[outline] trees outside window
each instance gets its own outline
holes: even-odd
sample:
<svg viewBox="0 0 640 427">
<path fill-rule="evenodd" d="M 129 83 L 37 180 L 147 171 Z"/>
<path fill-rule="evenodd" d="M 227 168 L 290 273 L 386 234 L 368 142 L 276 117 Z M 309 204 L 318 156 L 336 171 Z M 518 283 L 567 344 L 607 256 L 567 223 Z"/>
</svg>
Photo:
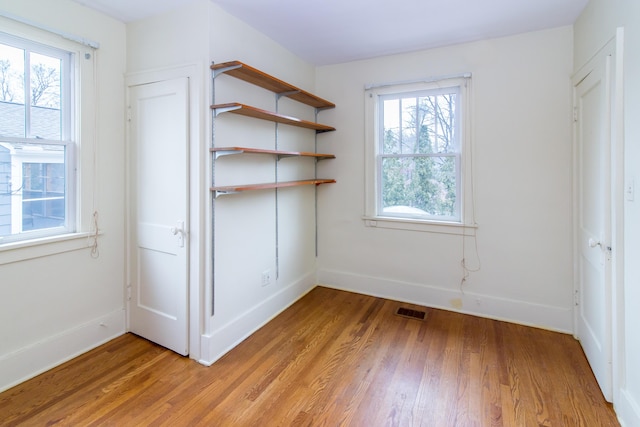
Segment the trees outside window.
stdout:
<svg viewBox="0 0 640 427">
<path fill-rule="evenodd" d="M 365 212 L 363 218 L 367 226 L 458 234 L 465 234 L 474 227 L 473 222 L 472 184 L 470 150 L 471 140 L 466 126 L 469 115 L 470 74 L 458 76 L 399 83 L 371 85 L 365 88 Z"/>
<path fill-rule="evenodd" d="M 378 165 L 380 176 L 379 210 L 383 213 L 402 216 L 406 215 L 429 218 L 450 219 L 460 219 L 459 209 L 460 185 L 459 179 L 460 145 L 458 139 L 458 128 L 457 111 L 459 100 L 459 91 L 457 87 L 444 90 L 431 90 L 414 93 L 393 94 L 381 96 L 379 102 L 379 130 Z"/>
</svg>

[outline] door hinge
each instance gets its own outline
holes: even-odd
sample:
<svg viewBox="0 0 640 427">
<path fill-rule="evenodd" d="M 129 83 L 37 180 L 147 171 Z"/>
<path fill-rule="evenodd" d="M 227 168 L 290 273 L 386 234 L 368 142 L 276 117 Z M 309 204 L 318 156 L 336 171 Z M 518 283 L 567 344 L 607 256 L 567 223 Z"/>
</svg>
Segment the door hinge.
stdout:
<svg viewBox="0 0 640 427">
<path fill-rule="evenodd" d="M 574 292 L 574 304 L 575 306 L 579 306 L 579 290 L 576 289 Z"/>
<path fill-rule="evenodd" d="M 579 108 L 575 107 L 573 109 L 573 121 L 576 122 L 578 121 L 578 109 Z"/>
<path fill-rule="evenodd" d="M 127 121 L 131 122 L 132 118 L 131 109 L 131 107 L 128 107 L 127 110 Z"/>
<path fill-rule="evenodd" d="M 132 290 L 132 286 L 130 285 L 128 285 L 126 295 L 127 301 L 131 301 Z"/>
</svg>

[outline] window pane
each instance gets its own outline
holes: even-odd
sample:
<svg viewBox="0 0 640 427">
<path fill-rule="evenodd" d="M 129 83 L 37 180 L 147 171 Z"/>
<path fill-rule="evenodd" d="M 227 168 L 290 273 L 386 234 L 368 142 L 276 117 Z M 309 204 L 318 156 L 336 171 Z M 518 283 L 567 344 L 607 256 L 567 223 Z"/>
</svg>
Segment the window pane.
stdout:
<svg viewBox="0 0 640 427">
<path fill-rule="evenodd" d="M 11 235 L 11 218 L 12 212 L 11 205 L 12 191 L 11 178 L 12 176 L 10 148 L 5 145 L 7 144 L 0 144 L 0 236 Z"/>
<path fill-rule="evenodd" d="M 417 98 L 403 98 L 401 101 L 401 137 L 400 154 L 407 153 L 413 153 L 417 152 L 416 127 L 419 119 L 418 116 L 419 111 L 416 107 Z"/>
<path fill-rule="evenodd" d="M 61 125 L 62 121 L 61 112 L 61 63 L 60 59 L 47 56 L 35 53 L 30 53 L 30 85 L 31 107 L 31 136 L 46 139 L 61 140 Z"/>
<path fill-rule="evenodd" d="M 76 231 L 74 212 L 75 180 L 71 177 L 76 169 L 75 165 L 67 164 L 74 150 L 73 134 L 71 130 L 73 83 L 71 72 L 74 68 L 74 55 L 68 51 L 27 39 L 0 32 L 0 244 Z"/>
<path fill-rule="evenodd" d="M 382 137 L 383 145 L 381 150 L 382 154 L 415 154 L 452 153 L 457 151 L 455 114 L 457 98 L 457 93 L 430 95 L 422 95 L 418 93 L 398 99 L 398 98 L 385 99 L 382 103 Z"/>
<path fill-rule="evenodd" d="M 25 50 L 0 43 L 0 136 L 19 137 L 25 137 L 25 128 L 24 77 Z"/>
<path fill-rule="evenodd" d="M 42 145 L 18 143 L 0 143 L 0 236 L 7 236 L 19 234 L 23 232 L 65 226 L 66 212 L 66 181 L 65 154 L 66 148 L 62 145 Z"/>
<path fill-rule="evenodd" d="M 383 141 L 382 152 L 385 154 L 400 154 L 400 99 L 388 99 L 383 101 L 381 115 L 382 113 L 382 131 L 381 140 Z"/>
<path fill-rule="evenodd" d="M 447 157 L 387 157 L 382 159 L 382 209 L 384 213 L 390 214 L 456 217 L 456 157 L 449 156 Z"/>
<path fill-rule="evenodd" d="M 455 109 L 455 105 L 457 101 L 457 94 L 443 94 L 435 97 L 432 105 L 437 131 L 434 140 L 434 152 L 443 153 L 449 153 L 457 150 L 457 137 L 454 117 Z"/>
</svg>

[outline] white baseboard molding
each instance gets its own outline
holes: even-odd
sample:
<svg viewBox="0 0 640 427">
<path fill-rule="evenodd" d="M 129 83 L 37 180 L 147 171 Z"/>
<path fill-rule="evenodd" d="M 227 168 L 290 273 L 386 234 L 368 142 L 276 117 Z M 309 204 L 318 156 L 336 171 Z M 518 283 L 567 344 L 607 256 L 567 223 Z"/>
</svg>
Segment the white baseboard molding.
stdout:
<svg viewBox="0 0 640 427">
<path fill-rule="evenodd" d="M 614 403 L 614 407 L 620 423 L 622 427 L 627 427 L 640 426 L 640 402 L 631 395 L 626 389 L 622 389 L 619 395 L 619 401 Z"/>
<path fill-rule="evenodd" d="M 566 308 L 536 304 L 474 293 L 466 291 L 444 289 L 436 287 L 367 276 L 334 270 L 318 269 L 318 285 L 337 289 L 420 305 L 468 314 L 566 333 L 573 333 L 573 313 L 571 308 Z"/>
<path fill-rule="evenodd" d="M 209 334 L 201 336 L 201 356 L 199 363 L 209 366 L 279 314 L 315 287 L 315 272 L 303 277 L 242 314 Z"/>
<path fill-rule="evenodd" d="M 61 333 L 8 354 L 0 356 L 0 393 L 18 384 L 38 375 L 125 333 L 125 310 L 118 310 L 74 328 Z"/>
</svg>

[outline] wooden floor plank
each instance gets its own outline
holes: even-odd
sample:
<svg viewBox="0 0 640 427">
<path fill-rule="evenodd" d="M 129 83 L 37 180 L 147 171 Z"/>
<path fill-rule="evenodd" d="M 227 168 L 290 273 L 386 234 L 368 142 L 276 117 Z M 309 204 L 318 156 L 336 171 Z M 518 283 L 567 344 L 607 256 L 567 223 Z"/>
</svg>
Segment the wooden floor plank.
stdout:
<svg viewBox="0 0 640 427">
<path fill-rule="evenodd" d="M 0 395 L 0 425 L 5 426 L 109 426 L 418 426 L 441 427 L 585 426 L 619 426 L 611 406 L 604 400 L 578 342 L 568 335 L 351 293 L 318 287 L 208 368 L 129 333 L 1 394 Z M 425 321 L 395 315 L 399 306 L 427 312 Z"/>
</svg>

